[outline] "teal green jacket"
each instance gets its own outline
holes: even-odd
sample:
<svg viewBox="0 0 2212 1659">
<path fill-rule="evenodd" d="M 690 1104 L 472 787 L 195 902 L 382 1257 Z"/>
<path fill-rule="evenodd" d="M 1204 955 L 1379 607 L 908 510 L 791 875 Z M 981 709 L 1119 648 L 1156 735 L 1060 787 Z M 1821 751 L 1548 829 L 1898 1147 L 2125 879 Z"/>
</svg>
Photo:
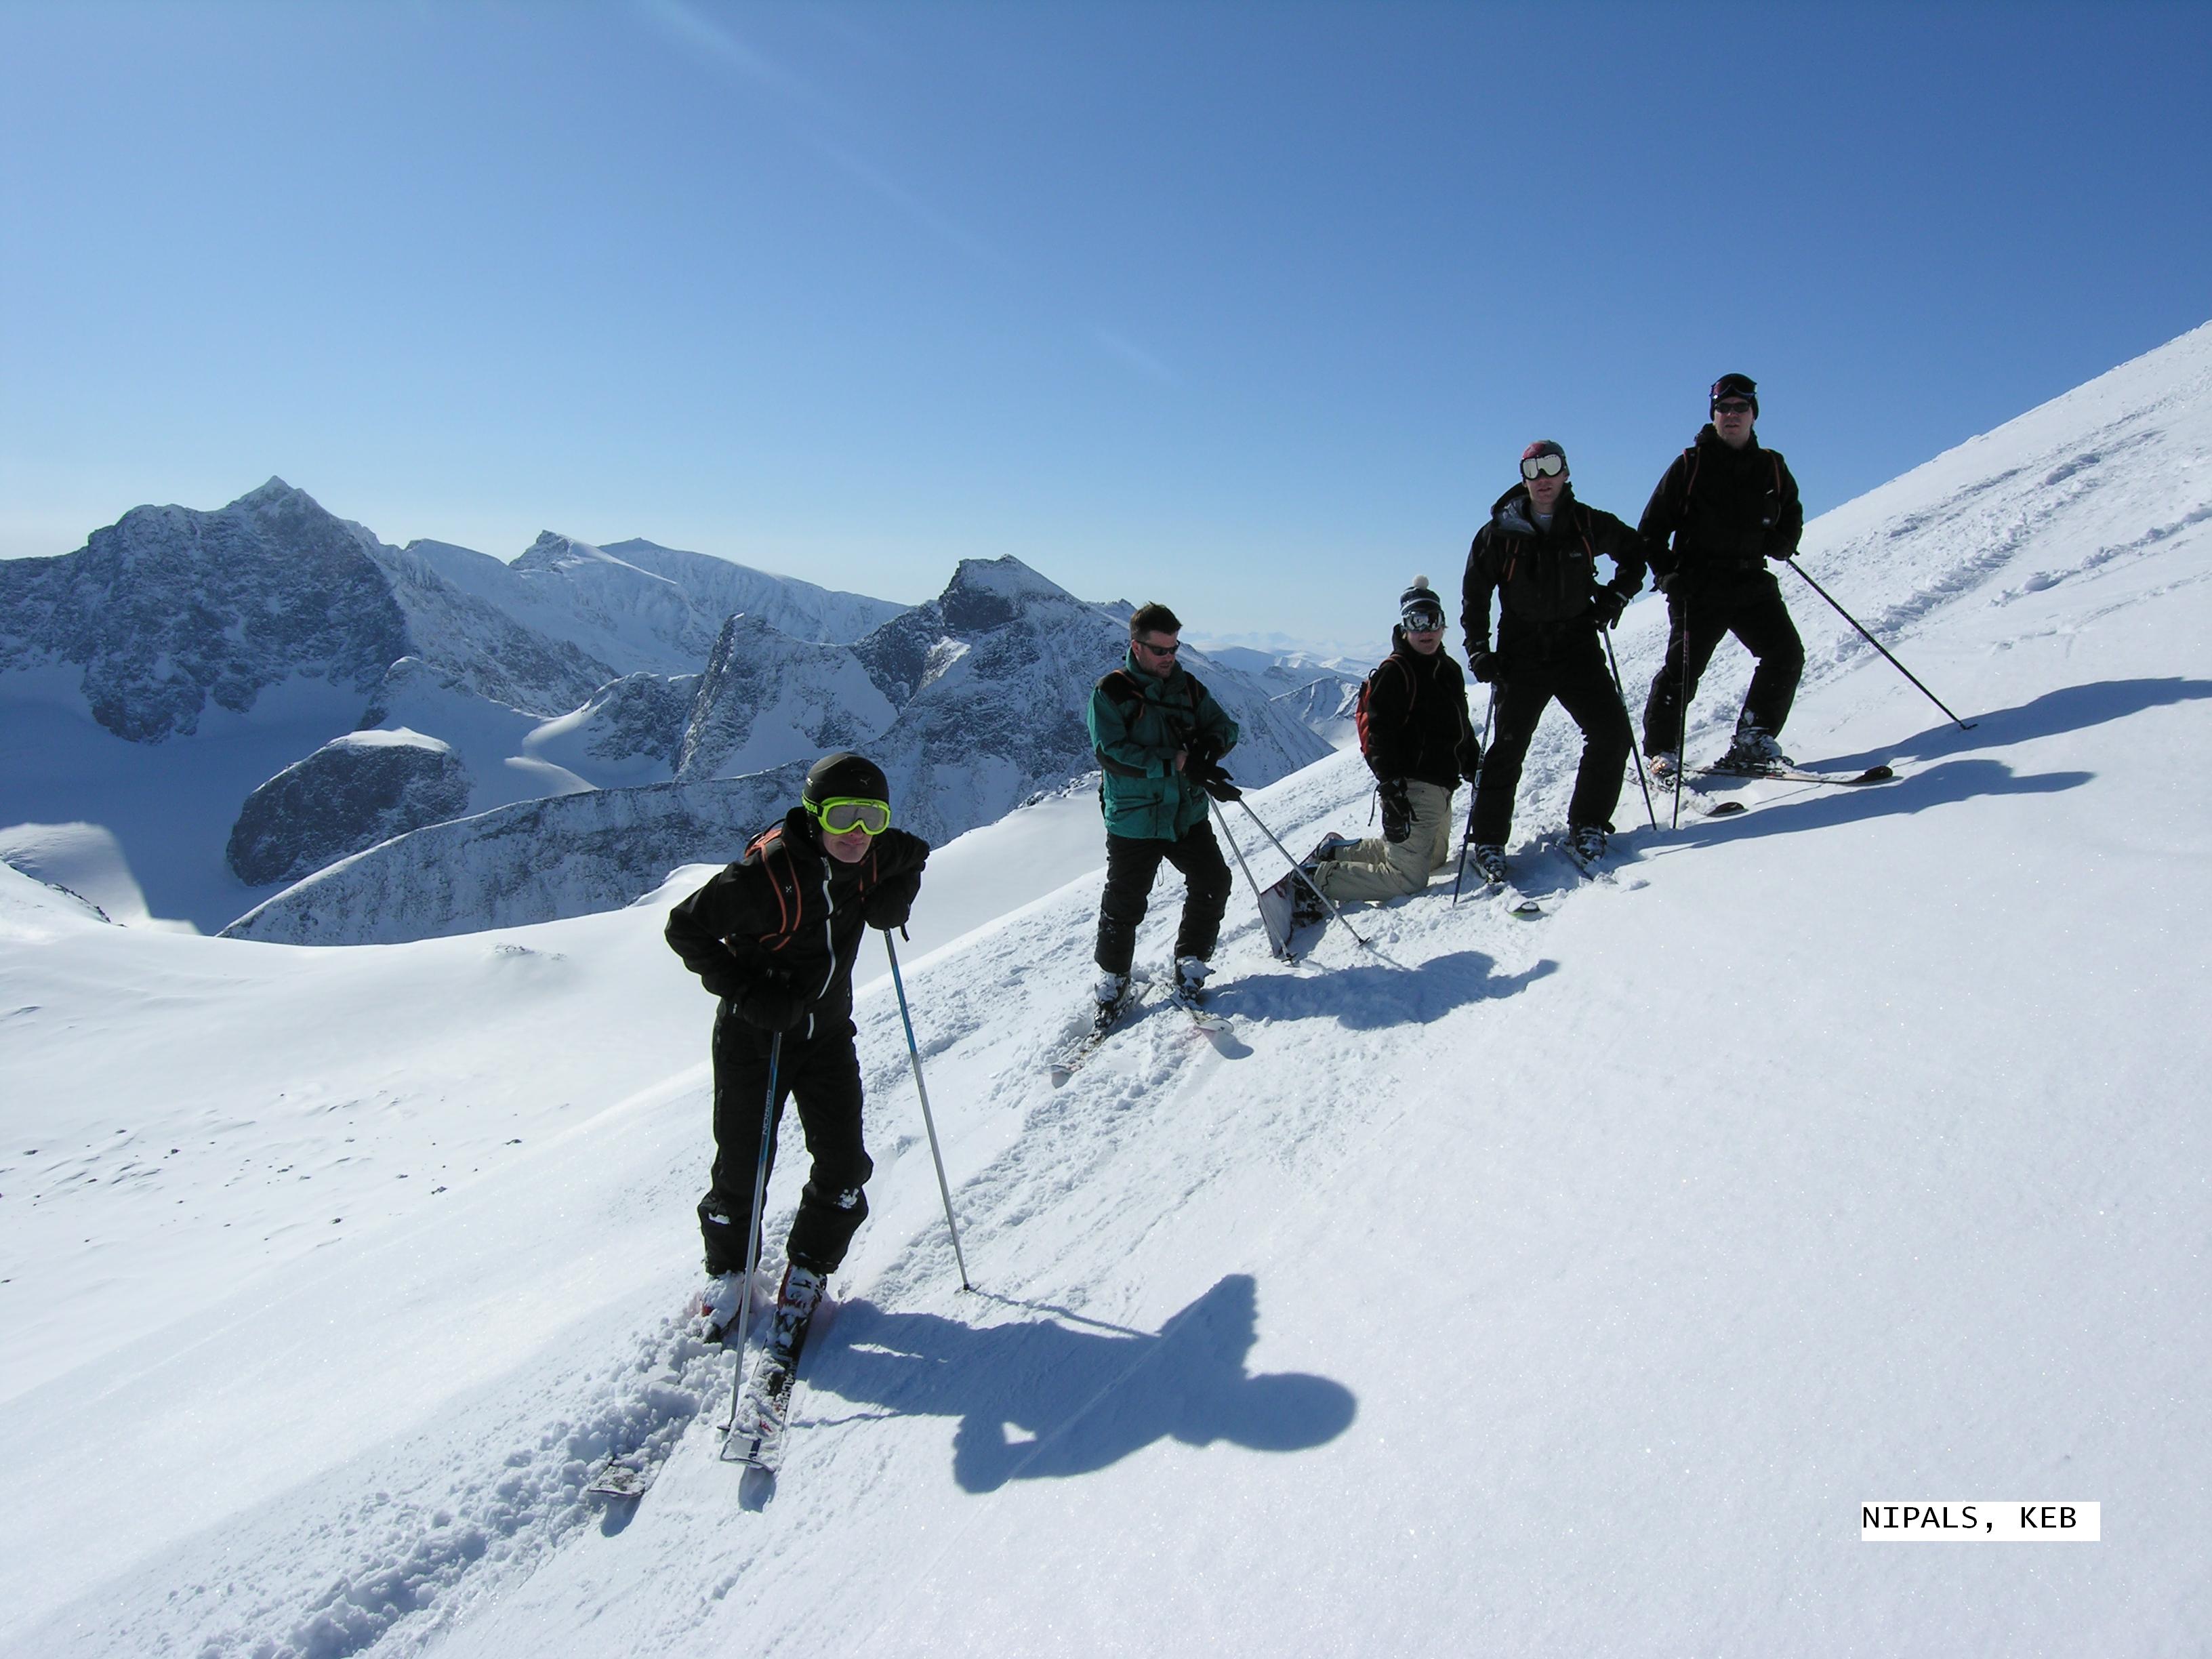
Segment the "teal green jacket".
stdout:
<svg viewBox="0 0 2212 1659">
<path fill-rule="evenodd" d="M 1208 799 L 1197 783 L 1175 767 L 1175 757 L 1199 732 L 1212 738 L 1223 753 L 1237 743 L 1240 729 L 1196 679 L 1177 666 L 1163 680 L 1143 672 L 1131 651 L 1121 670 L 1101 679 L 1091 696 L 1086 723 L 1103 774 L 1102 801 L 1108 835 L 1136 839 L 1178 840 L 1208 818 Z"/>
</svg>

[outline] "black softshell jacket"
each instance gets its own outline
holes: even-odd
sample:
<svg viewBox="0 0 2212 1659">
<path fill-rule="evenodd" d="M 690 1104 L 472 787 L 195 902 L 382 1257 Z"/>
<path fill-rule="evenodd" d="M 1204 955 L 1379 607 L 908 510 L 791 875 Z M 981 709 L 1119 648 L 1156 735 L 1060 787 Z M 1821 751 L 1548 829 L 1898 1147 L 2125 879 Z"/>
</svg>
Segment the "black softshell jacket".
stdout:
<svg viewBox="0 0 2212 1659">
<path fill-rule="evenodd" d="M 665 933 L 667 942 L 708 991 L 728 1000 L 742 1016 L 750 994 L 782 978 L 805 993 L 808 1018 L 798 1035 L 810 1038 L 850 1017 L 851 975 L 865 927 L 893 928 L 904 923 L 915 897 L 931 847 L 919 837 L 894 828 L 874 837 L 863 860 L 842 865 L 821 850 L 812 822 L 802 808 L 793 808 L 776 829 L 757 839 L 741 860 L 729 865 L 671 911 Z"/>
<path fill-rule="evenodd" d="M 1765 559 L 1794 555 L 1802 537 L 1803 511 L 1797 484 L 1779 452 L 1761 447 L 1754 436 L 1741 451 L 1729 447 L 1709 423 L 1664 473 L 1638 524 L 1653 570 L 1663 579 L 1680 570 L 1692 584 L 1723 581 L 1765 572 Z"/>
<path fill-rule="evenodd" d="M 1525 485 L 1516 485 L 1494 502 L 1491 519 L 1473 538 L 1463 581 L 1462 621 L 1468 652 L 1489 648 L 1492 594 L 1498 593 L 1501 615 L 1499 649 L 1509 656 L 1516 645 L 1542 644 L 1545 636 L 1596 628 L 1590 600 L 1600 585 L 1596 558 L 1602 555 L 1615 566 L 1608 585 L 1626 600 L 1640 590 L 1646 564 L 1643 540 L 1623 520 L 1577 501 L 1571 486 L 1562 490 L 1549 529 L 1540 528 Z"/>
<path fill-rule="evenodd" d="M 1360 726 L 1364 757 L 1377 780 L 1407 777 L 1451 791 L 1480 757 L 1468 711 L 1462 666 L 1442 648 L 1425 657 L 1407 642 L 1402 628 L 1393 629 L 1393 652 L 1370 672 Z"/>
</svg>

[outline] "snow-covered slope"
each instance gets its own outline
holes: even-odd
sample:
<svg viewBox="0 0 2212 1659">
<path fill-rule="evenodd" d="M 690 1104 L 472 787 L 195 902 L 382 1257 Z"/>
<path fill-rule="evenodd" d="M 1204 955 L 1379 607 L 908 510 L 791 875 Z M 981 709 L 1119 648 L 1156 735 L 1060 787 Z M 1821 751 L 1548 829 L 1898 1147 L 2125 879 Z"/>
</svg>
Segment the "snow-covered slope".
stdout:
<svg viewBox="0 0 2212 1659">
<path fill-rule="evenodd" d="M 1218 959 L 1236 1036 L 1215 1048 L 1167 1010 L 1140 1018 L 1060 1091 L 1042 1074 L 1086 981 L 1095 873 L 970 931 L 918 918 L 906 978 L 977 1293 L 958 1291 L 890 987 L 860 998 L 874 1208 L 809 1352 L 789 1464 L 764 1506 L 713 1455 L 726 1364 L 677 1332 L 707 1154 L 706 1006 L 657 940 L 665 902 L 505 933 L 330 951 L 141 933 L 0 871 L 0 1370 L 17 1498 L 0 1522 L 0 1650 L 43 1654 L 1035 1654 L 2193 1652 L 2207 1624 L 2212 1450 L 2193 1405 L 2208 1364 L 2202 927 L 2212 892 L 2212 786 L 2185 763 L 2211 684 L 2197 668 L 2212 614 L 2212 331 L 2199 331 L 1817 524 L 1808 566 L 1975 726 L 1957 730 L 1818 604 L 1797 605 L 1814 662 L 1789 738 L 1808 762 L 1898 764 L 1899 782 L 1853 793 L 1765 786 L 1749 815 L 1623 836 L 1614 881 L 1586 888 L 1524 842 L 1524 878 L 1557 908 L 1534 925 L 1436 891 L 1353 918 L 1376 952 L 1334 931 L 1302 969 L 1274 966 L 1241 896 Z M 2100 1502 L 2105 1541 L 2033 1552 L 1862 1545 L 1863 1502 Z M 1286 840 L 1357 823 L 1364 774 L 1342 754 L 1252 796 Z M 933 864 L 924 901 L 1060 860 L 998 825 Z M 600 1511 L 579 1490 L 598 1457 L 636 1448 L 659 1468 L 642 1503 Z M 1551 728 L 1530 769 L 1524 836 L 1557 823 L 1569 758 Z M 1745 670 L 1727 647 L 1703 712 L 1708 744 Z M 804 1172 L 794 1135 L 769 1194 L 777 1239 Z M 1164 890 L 1139 954 L 1158 969 L 1175 907 Z M 1649 674 L 1651 618 L 1632 612 L 1630 678 Z"/>
</svg>

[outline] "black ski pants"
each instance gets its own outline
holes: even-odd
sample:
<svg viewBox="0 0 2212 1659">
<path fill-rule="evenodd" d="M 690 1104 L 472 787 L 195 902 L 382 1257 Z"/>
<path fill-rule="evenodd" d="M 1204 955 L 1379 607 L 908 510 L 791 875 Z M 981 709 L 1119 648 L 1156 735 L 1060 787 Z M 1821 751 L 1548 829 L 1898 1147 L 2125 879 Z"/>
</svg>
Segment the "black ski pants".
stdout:
<svg viewBox="0 0 2212 1659">
<path fill-rule="evenodd" d="M 793 1100 L 811 1164 L 786 1247 L 786 1258 L 827 1274 L 841 1265 L 852 1238 L 868 1212 L 862 1188 L 873 1170 L 862 1140 L 862 1087 L 852 1021 L 840 1018 L 811 1036 L 784 1033 L 775 1070 L 776 1103 L 769 1123 L 768 1161 L 772 1169 L 784 1102 Z M 723 1003 L 713 1036 L 714 1158 L 709 1190 L 698 1206 L 708 1273 L 742 1272 L 746 1263 L 753 1193 L 767 1103 L 772 1036 L 738 1018 Z"/>
<path fill-rule="evenodd" d="M 1188 887 L 1174 951 L 1176 957 L 1212 957 L 1231 886 L 1231 877 L 1209 820 L 1200 823 L 1176 841 L 1107 836 L 1107 873 L 1097 930 L 1095 962 L 1104 971 L 1126 975 L 1131 969 L 1137 929 L 1147 911 L 1150 894 L 1163 860 L 1183 874 Z"/>
<path fill-rule="evenodd" d="M 1778 735 L 1791 710 L 1805 660 L 1802 644 L 1771 573 L 1761 573 L 1759 581 L 1737 588 L 1701 588 L 1668 596 L 1670 635 L 1664 660 L 1650 687 L 1644 712 L 1644 752 L 1648 756 L 1681 750 L 1685 708 L 1723 638 L 1732 633 L 1757 661 L 1738 724 L 1756 726 L 1771 736 Z"/>
<path fill-rule="evenodd" d="M 1504 846 L 1510 836 L 1514 804 L 1526 754 L 1543 714 L 1555 697 L 1583 733 L 1584 744 L 1567 817 L 1571 828 L 1601 827 L 1610 831 L 1634 739 L 1629 720 L 1593 632 L 1548 656 L 1507 659 L 1505 677 L 1498 683 L 1493 740 L 1480 765 L 1474 805 L 1473 837 L 1476 844 Z"/>
</svg>

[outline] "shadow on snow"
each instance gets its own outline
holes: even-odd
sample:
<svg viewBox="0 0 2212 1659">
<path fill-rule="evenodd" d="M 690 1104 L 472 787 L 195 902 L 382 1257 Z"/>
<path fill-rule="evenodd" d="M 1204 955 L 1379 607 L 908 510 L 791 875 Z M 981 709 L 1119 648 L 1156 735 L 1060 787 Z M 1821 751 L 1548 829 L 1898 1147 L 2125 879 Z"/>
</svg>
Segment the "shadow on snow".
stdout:
<svg viewBox="0 0 2212 1659">
<path fill-rule="evenodd" d="M 1097 1472 L 1163 1438 L 1201 1447 L 1221 1440 L 1256 1450 L 1286 1452 L 1314 1449 L 1343 1433 L 1357 1413 L 1353 1394 L 1331 1379 L 1299 1373 L 1249 1374 L 1245 1361 L 1256 1339 L 1256 1285 L 1250 1275 L 1231 1274 L 1169 1319 L 1156 1334 L 1091 1321 L 1061 1310 L 991 1296 L 1001 1306 L 1045 1316 L 978 1328 L 933 1314 L 890 1312 L 858 1300 L 838 1309 L 835 1343 L 811 1365 L 809 1390 L 881 1407 L 886 1414 L 957 1417 L 952 1474 L 964 1491 L 990 1492 L 1013 1480 L 1060 1479 Z"/>
</svg>

